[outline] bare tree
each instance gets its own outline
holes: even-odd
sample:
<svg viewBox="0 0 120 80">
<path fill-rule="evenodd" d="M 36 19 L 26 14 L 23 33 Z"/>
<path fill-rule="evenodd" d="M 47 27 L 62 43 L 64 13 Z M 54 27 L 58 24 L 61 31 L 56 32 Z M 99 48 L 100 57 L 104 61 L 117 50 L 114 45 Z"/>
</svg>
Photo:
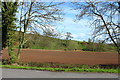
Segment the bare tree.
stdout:
<svg viewBox="0 0 120 80">
<path fill-rule="evenodd" d="M 74 37 L 70 36 L 73 35 L 69 32 L 66 32 L 66 36 L 65 34 L 66 38 L 64 39 L 68 40 Z"/>
<path fill-rule="evenodd" d="M 59 36 L 59 34 L 55 28 L 53 27 L 55 26 L 51 26 L 49 25 L 43 28 L 43 34 L 44 36 L 53 37 L 55 38 Z"/>
<path fill-rule="evenodd" d="M 118 42 L 120 37 L 120 31 L 119 33 L 120 27 L 118 23 L 118 19 L 117 21 L 118 17 L 118 13 L 120 13 L 120 3 L 118 2 L 94 2 L 91 1 L 87 2 L 74 3 L 75 5 L 75 9 L 79 11 L 79 13 L 80 14 L 76 15 L 78 21 L 79 20 L 84 17 L 86 17 L 92 21 L 92 26 L 93 24 L 95 28 L 94 29 L 94 34 L 93 32 L 94 37 L 95 37 L 102 35 L 107 37 L 103 40 L 107 40 L 107 41 L 109 40 L 113 42 L 116 47 L 119 54 L 120 54 L 120 45 L 119 45 L 120 43 Z"/>
<path fill-rule="evenodd" d="M 19 26 L 19 34 L 20 38 L 19 41 L 20 39 L 19 44 L 20 44 L 19 46 L 18 55 L 19 58 L 20 54 L 20 50 L 26 42 L 27 40 L 25 39 L 25 35 L 28 30 L 31 30 L 38 31 L 38 29 L 42 29 L 44 32 L 44 28 L 42 28 L 47 26 L 45 25 L 50 25 L 54 22 L 56 21 L 60 21 L 62 19 L 61 17 L 61 13 L 62 15 L 60 8 L 57 6 L 63 3 L 54 3 L 50 2 L 52 3 L 38 2 L 21 2 L 23 3 L 18 3 L 20 4 L 19 8 L 20 12 L 19 15 L 20 13 Z"/>
</svg>

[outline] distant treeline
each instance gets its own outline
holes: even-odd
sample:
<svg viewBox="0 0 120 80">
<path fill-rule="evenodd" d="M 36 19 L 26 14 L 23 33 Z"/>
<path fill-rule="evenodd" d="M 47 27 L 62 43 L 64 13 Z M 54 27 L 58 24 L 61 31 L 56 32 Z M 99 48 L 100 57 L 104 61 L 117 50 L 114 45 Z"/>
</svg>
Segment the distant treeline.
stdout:
<svg viewBox="0 0 120 80">
<path fill-rule="evenodd" d="M 46 36 L 38 34 L 34 34 L 28 33 L 30 34 L 26 34 L 26 38 L 27 40 L 23 47 L 23 48 L 38 49 L 42 49 L 57 50 L 76 50 L 91 51 L 100 51 L 111 52 L 115 52 L 116 50 L 113 44 L 107 44 L 100 42 L 95 43 L 89 40 L 87 41 L 89 42 L 82 41 L 66 40 L 59 39 Z M 15 43 L 16 47 L 17 47 L 19 37 L 18 33 L 16 33 L 16 38 L 15 36 L 16 41 L 16 45 Z"/>
</svg>

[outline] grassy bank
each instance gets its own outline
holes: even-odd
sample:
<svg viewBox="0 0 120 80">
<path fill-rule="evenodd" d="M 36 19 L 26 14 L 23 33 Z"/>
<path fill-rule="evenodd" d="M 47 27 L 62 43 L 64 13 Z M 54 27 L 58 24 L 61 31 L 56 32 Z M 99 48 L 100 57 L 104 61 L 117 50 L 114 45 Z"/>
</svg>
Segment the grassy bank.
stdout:
<svg viewBox="0 0 120 80">
<path fill-rule="evenodd" d="M 2 60 L 2 65 L 0 65 L 0 67 L 7 68 L 20 69 L 35 70 L 50 71 L 56 71 L 71 72 L 100 72 L 115 73 L 120 73 L 120 67 L 117 63 L 116 65 L 114 64 L 104 64 L 94 65 L 80 64 L 67 64 L 53 63 L 52 62 L 46 63 L 29 62 L 29 63 L 20 62 L 15 65 L 10 65 L 10 64 L 9 60 Z"/>
<path fill-rule="evenodd" d="M 90 69 L 78 68 L 59 68 L 45 67 L 34 67 L 22 66 L 8 65 L 0 65 L 0 67 L 5 68 L 19 69 L 23 69 L 32 70 L 36 70 L 49 71 L 57 71 L 70 72 L 101 72 L 114 73 L 120 73 L 120 70 L 116 69 L 97 69 L 99 68 L 94 69 Z"/>
</svg>

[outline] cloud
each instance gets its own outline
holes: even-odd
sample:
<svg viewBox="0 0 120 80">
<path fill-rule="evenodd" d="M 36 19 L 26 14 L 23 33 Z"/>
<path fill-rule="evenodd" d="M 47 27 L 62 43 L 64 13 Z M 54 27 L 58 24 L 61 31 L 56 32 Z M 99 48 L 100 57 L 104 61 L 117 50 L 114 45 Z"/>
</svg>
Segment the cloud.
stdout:
<svg viewBox="0 0 120 80">
<path fill-rule="evenodd" d="M 84 40 L 88 40 L 89 36 L 90 38 L 91 30 L 89 26 L 89 22 L 88 24 L 89 20 L 87 19 L 83 19 L 78 22 L 74 22 L 75 18 L 74 16 L 70 15 L 69 16 L 66 12 L 66 16 L 64 16 L 64 21 L 58 23 L 57 26 L 57 27 L 61 28 L 60 29 L 64 27 L 64 31 L 63 29 L 64 33 L 67 32 L 71 32 L 73 37 L 74 37 L 73 40 L 78 40 L 83 41 Z M 71 12 L 68 14 L 72 13 L 76 13 L 77 12 L 73 12 L 69 10 L 68 12 Z"/>
<path fill-rule="evenodd" d="M 77 11 L 72 9 L 73 8 L 68 7 L 66 8 L 65 9 L 64 7 L 63 12 L 69 14 L 73 14 L 74 15 L 79 13 Z"/>
<path fill-rule="evenodd" d="M 72 40 L 80 40 L 78 41 L 88 40 L 89 36 L 83 33 L 78 33 L 80 34 L 73 34 L 74 39 Z"/>
</svg>

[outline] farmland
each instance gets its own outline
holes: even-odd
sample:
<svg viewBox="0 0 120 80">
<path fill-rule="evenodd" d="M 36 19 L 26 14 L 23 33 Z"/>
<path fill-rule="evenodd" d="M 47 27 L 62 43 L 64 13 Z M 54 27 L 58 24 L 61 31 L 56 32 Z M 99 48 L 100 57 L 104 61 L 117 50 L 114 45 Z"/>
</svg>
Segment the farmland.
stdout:
<svg viewBox="0 0 120 80">
<path fill-rule="evenodd" d="M 79 51 L 70 51 L 54 50 L 48 50 L 32 49 L 22 49 L 21 53 L 20 62 L 31 62 L 46 63 L 50 62 L 54 63 L 67 64 L 86 64 L 90 65 L 103 64 L 118 64 L 118 56 L 120 56 L 116 53 L 112 52 L 95 52 Z M 4 49 L 3 52 L 2 58 L 5 59 L 9 58 L 8 54 L 7 53 L 7 49 Z M 16 49 L 15 51 L 17 51 Z"/>
</svg>

